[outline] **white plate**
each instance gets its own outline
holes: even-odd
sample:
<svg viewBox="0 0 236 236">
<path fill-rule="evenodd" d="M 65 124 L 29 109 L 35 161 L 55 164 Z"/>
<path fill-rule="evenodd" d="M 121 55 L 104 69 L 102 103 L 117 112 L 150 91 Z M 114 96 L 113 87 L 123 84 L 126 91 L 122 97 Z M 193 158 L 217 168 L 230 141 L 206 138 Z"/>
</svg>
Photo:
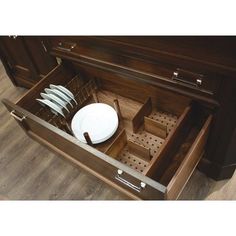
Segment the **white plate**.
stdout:
<svg viewBox="0 0 236 236">
<path fill-rule="evenodd" d="M 70 105 L 73 109 L 73 106 L 70 101 L 72 100 L 72 99 L 68 97 L 63 93 L 56 89 L 52 89 L 46 88 L 43 90 L 48 94 L 54 94 L 54 95 L 59 97 L 61 99 L 70 104 Z"/>
<path fill-rule="evenodd" d="M 50 84 L 49 88 L 50 87 L 52 89 L 56 89 L 62 92 L 70 98 L 77 104 L 78 104 L 76 100 L 75 101 L 75 97 L 72 92 L 63 86 L 61 85 L 56 85 Z"/>
<path fill-rule="evenodd" d="M 45 105 L 49 107 L 54 114 L 58 115 L 58 113 L 64 117 L 65 117 L 65 116 L 62 110 L 62 107 L 58 106 L 60 105 L 57 105 L 50 101 L 46 99 L 36 99 L 42 106 L 46 106 Z"/>
<path fill-rule="evenodd" d="M 51 101 L 57 105 L 58 105 L 66 109 L 68 112 L 69 114 L 69 111 L 67 107 L 66 106 L 67 103 L 53 94 L 40 93 L 41 97 L 43 98 Z"/>
<path fill-rule="evenodd" d="M 74 116 L 71 123 L 71 127 L 75 137 L 78 138 L 81 142 L 86 143 L 86 141 L 83 135 L 87 131 L 89 135 L 93 144 L 95 144 L 103 142 L 110 138 L 116 131 L 118 127 L 118 118 L 117 113 L 114 108 L 106 104 L 102 103 L 94 103 L 84 107 L 77 112 Z"/>
</svg>

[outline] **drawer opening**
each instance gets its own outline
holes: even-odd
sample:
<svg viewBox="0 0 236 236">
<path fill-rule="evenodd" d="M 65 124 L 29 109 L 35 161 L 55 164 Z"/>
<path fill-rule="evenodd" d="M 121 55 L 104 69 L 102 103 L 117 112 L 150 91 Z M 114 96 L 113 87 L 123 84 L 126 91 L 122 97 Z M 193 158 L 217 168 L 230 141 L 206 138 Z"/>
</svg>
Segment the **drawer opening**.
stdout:
<svg viewBox="0 0 236 236">
<path fill-rule="evenodd" d="M 158 154 L 160 148 L 168 136 L 175 127 L 178 120 L 178 116 L 169 112 L 166 112 L 154 106 L 150 97 L 143 102 L 140 102 L 120 95 L 104 89 L 100 87 L 100 80 L 99 82 L 93 79 L 87 81 L 81 78 L 77 75 L 72 78 L 65 86 L 74 93 L 77 105 L 74 104 L 73 110 L 68 104 L 68 109 L 70 109 L 70 113 L 66 114 L 66 122 L 63 118 L 52 113 L 48 107 L 39 107 L 39 108 L 35 115 L 64 131 L 72 135 L 73 135 L 70 126 L 71 121 L 75 113 L 84 106 L 96 102 L 105 103 L 114 107 L 114 101 L 117 100 L 118 102 L 121 115 L 118 129 L 114 135 L 108 140 L 102 143 L 94 145 L 95 148 L 105 153 L 110 147 L 119 135 L 125 130 L 129 140 L 150 149 L 150 159 Z"/>
<path fill-rule="evenodd" d="M 159 91 L 152 91 L 156 96 L 151 96 L 135 97 L 131 96 L 134 92 L 132 86 L 134 85 L 128 83 L 126 89 L 127 96 L 124 96 L 120 81 L 112 81 L 102 78 L 97 78 L 82 74 L 68 73 L 64 72 L 61 84 L 70 90 L 75 96 L 77 104 L 73 103 L 73 110 L 68 104 L 67 108 L 71 111 L 67 114 L 65 110 L 66 120 L 52 113 L 49 108 L 40 106 L 34 98 L 40 98 L 40 93 L 52 83 L 57 84 L 49 79 L 47 83 L 43 83 L 41 87 L 27 103 L 25 101 L 24 106 L 38 117 L 44 120 L 63 131 L 73 136 L 70 126 L 71 121 L 75 113 L 84 106 L 96 102 L 105 103 L 114 107 L 114 101 L 117 99 L 121 115 L 118 129 L 114 135 L 108 140 L 102 143 L 92 146 L 102 152 L 107 154 L 112 157 L 145 175 L 149 175 L 155 167 L 160 155 L 165 152 L 165 146 L 168 150 L 171 146 L 171 143 L 176 143 L 176 137 L 184 125 L 186 131 L 188 118 L 191 108 L 185 105 L 189 103 L 189 100 L 179 103 L 177 108 L 173 105 L 172 101 L 165 101 L 165 96 L 163 99 L 163 92 L 158 96 Z M 131 156 L 137 157 L 138 166 L 127 162 L 129 152 Z M 120 142 L 124 144 L 115 155 L 109 153 L 113 151 Z M 127 152 L 127 159 L 118 158 L 121 155 L 126 155 Z M 136 162 L 135 157 L 132 162 Z M 142 91 L 137 92 L 142 94 Z M 145 90 L 150 88 L 143 88 Z"/>
</svg>

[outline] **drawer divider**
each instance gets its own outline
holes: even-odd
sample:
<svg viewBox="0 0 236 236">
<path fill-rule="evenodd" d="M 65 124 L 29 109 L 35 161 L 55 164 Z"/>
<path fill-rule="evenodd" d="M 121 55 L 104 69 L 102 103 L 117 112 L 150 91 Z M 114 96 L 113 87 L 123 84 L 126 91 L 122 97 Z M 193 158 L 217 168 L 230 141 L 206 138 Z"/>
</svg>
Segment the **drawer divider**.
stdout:
<svg viewBox="0 0 236 236">
<path fill-rule="evenodd" d="M 183 134 L 183 128 L 190 127 L 192 112 L 192 107 L 188 105 L 178 120 L 176 124 L 174 129 L 170 132 L 165 141 L 161 147 L 159 152 L 158 155 L 154 156 L 151 161 L 148 167 L 148 168 L 145 169 L 144 174 L 150 177 L 156 175 L 157 179 L 161 175 L 165 168 L 168 164 L 168 162 L 171 157 L 171 155 L 165 156 L 178 145 L 179 136 Z"/>
<path fill-rule="evenodd" d="M 166 198 L 169 199 L 174 199 L 178 198 L 179 195 L 196 167 L 203 154 L 205 145 L 206 143 L 212 119 L 212 115 L 210 115 L 207 119 L 198 135 L 197 136 L 194 142 L 180 166 L 171 180 L 167 187 Z"/>
</svg>

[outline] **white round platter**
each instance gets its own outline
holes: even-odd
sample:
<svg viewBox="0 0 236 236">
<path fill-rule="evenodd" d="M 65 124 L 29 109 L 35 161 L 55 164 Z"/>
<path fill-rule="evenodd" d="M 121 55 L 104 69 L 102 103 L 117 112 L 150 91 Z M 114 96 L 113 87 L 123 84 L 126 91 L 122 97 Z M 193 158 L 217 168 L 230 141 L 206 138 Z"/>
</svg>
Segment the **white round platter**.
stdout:
<svg viewBox="0 0 236 236">
<path fill-rule="evenodd" d="M 114 108 L 106 104 L 102 103 L 94 103 L 84 107 L 77 112 L 74 116 L 71 123 L 71 127 L 75 137 L 84 143 L 87 143 L 85 139 L 83 133 L 87 132 L 93 144 L 97 144 L 105 141 L 114 135 L 117 129 L 119 123 L 117 113 Z"/>
</svg>

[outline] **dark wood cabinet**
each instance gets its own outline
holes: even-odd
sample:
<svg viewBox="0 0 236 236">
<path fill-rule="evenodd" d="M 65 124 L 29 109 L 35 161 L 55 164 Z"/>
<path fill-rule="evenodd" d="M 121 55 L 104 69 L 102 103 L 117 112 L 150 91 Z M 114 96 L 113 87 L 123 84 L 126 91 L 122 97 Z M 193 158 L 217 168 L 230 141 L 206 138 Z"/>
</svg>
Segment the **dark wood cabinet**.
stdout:
<svg viewBox="0 0 236 236">
<path fill-rule="evenodd" d="M 236 165 L 236 144 L 233 140 L 236 124 L 236 81 L 235 77 L 236 67 L 236 37 L 206 37 L 202 36 L 190 37 L 184 36 L 166 37 L 116 37 L 49 37 L 48 42 L 50 49 L 52 55 L 84 64 L 88 64 L 111 71 L 115 73 L 119 72 L 129 76 L 132 80 L 140 80 L 161 88 L 167 90 L 190 97 L 204 105 L 211 107 L 214 117 L 205 156 L 199 164 L 199 168 L 210 176 L 216 179 L 222 179 L 230 177 L 234 172 Z M 180 80 L 176 80 L 174 75 L 178 70 L 187 71 Z M 193 83 L 193 77 L 196 81 L 199 77 L 201 80 L 201 86 Z"/>
<path fill-rule="evenodd" d="M 32 37 L 14 36 L 0 36 L 0 57 L 4 66 L 9 77 L 15 85 L 30 88 L 51 70 L 57 65 L 56 60 L 48 53 L 42 37 L 30 36 Z"/>
<path fill-rule="evenodd" d="M 46 45 L 46 51 L 55 58 L 60 58 L 62 62 L 53 69 L 15 105 L 7 100 L 3 101 L 7 108 L 29 136 L 56 152 L 74 164 L 82 167 L 119 190 L 136 199 L 176 199 L 184 187 L 196 166 L 210 176 L 216 179 L 222 179 L 231 177 L 236 167 L 236 144 L 235 140 L 236 120 L 236 86 L 235 73 L 236 58 L 235 53 L 236 37 L 81 37 L 58 37 L 44 37 L 42 45 Z M 97 92 L 98 100 L 110 104 L 114 98 L 120 100 L 124 121 L 113 138 L 108 142 L 93 147 L 81 143 L 72 136 L 69 131 L 58 119 L 45 109 L 41 108 L 35 100 L 39 95 L 50 83 L 62 84 L 75 93 L 79 103 L 71 116 L 81 107 L 90 102 L 94 102 L 93 91 Z M 133 145 L 132 148 L 144 149 L 132 143 L 134 138 L 146 141 L 145 145 L 151 150 L 150 160 L 138 163 L 135 158 L 132 163 L 125 156 L 121 157 L 117 154 L 123 151 L 123 145 Z M 168 131 L 162 142 L 158 144 L 147 139 L 148 135 L 141 137 L 137 131 L 143 126 L 156 137 L 160 136 L 154 131 L 160 126 L 153 121 L 158 113 L 160 121 L 165 122 L 164 118 L 170 121 L 166 126 Z M 31 62 L 36 62 L 38 70 L 43 72 L 46 67 L 41 60 L 31 58 Z M 68 117 L 69 124 L 72 117 Z M 171 122 L 174 116 L 176 121 Z M 169 123 L 174 124 L 169 128 Z"/>
</svg>

